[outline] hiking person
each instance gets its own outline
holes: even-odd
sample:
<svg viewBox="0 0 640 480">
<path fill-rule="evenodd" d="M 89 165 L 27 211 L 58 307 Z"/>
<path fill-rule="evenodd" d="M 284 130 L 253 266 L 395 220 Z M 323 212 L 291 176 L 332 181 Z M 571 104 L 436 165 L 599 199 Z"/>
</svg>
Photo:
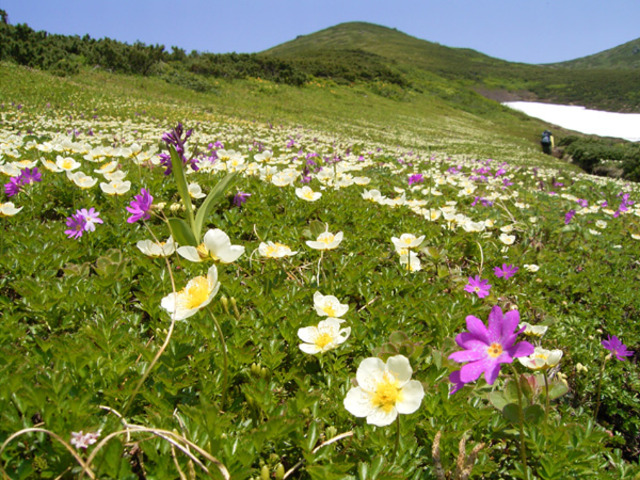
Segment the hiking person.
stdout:
<svg viewBox="0 0 640 480">
<path fill-rule="evenodd" d="M 541 140 L 540 141 L 542 148 L 543 153 L 548 154 L 550 155 L 554 146 L 554 140 L 553 136 L 551 132 L 547 130 L 545 130 L 542 134 Z"/>
</svg>

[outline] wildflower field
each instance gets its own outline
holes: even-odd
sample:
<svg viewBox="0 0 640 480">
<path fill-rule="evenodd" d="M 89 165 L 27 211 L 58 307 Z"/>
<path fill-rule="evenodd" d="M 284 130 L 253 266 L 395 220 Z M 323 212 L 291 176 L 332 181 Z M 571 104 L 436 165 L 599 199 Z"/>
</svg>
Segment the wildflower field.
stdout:
<svg viewBox="0 0 640 480">
<path fill-rule="evenodd" d="M 640 190 L 637 185 L 577 173 L 576 168 L 496 145 L 497 157 L 487 156 L 490 144 L 460 153 L 454 119 L 447 125 L 452 147 L 427 135 L 393 135 L 393 126 L 379 123 L 380 136 L 336 123 L 334 127 L 221 115 L 107 95 L 93 100 L 71 88 L 62 92 L 41 82 L 29 95 L 16 84 L 0 95 L 0 399 L 0 470 L 5 478 L 440 479 L 635 479 L 640 478 L 640 382 L 637 352 L 640 348 Z"/>
</svg>

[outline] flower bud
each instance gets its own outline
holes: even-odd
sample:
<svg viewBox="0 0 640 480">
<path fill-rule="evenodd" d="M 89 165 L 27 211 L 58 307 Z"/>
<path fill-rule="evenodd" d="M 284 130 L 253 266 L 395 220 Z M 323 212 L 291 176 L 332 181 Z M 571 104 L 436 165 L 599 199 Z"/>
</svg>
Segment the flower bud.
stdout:
<svg viewBox="0 0 640 480">
<path fill-rule="evenodd" d="M 281 480 L 283 479 L 285 474 L 285 470 L 283 465 L 282 463 L 278 463 L 278 464 L 276 467 L 275 473 L 275 477 L 277 480 Z"/>
<path fill-rule="evenodd" d="M 267 465 L 263 465 L 261 469 L 260 478 L 262 480 L 270 480 L 270 474 L 269 469 Z"/>
<path fill-rule="evenodd" d="M 224 310 L 227 315 L 229 315 L 230 314 L 229 309 L 229 304 L 228 300 L 226 296 L 222 296 L 220 300 Z"/>
</svg>

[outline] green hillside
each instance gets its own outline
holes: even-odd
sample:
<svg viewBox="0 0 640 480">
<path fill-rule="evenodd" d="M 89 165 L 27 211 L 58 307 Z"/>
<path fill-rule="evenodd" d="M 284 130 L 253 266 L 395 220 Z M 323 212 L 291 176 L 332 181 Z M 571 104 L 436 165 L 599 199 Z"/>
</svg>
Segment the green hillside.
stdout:
<svg viewBox="0 0 640 480">
<path fill-rule="evenodd" d="M 452 48 L 412 37 L 394 29 L 360 22 L 353 22 L 338 25 L 309 35 L 300 36 L 296 39 L 265 51 L 264 55 L 294 62 L 303 69 L 321 56 L 331 58 L 333 63 L 351 63 L 344 56 L 345 52 L 361 51 L 369 55 L 376 55 L 388 68 L 402 73 L 415 88 L 438 94 L 442 93 L 440 87 L 444 84 L 451 88 L 481 91 L 493 98 L 500 99 L 507 97 L 575 104 L 616 111 L 640 111 L 640 79 L 634 72 L 617 68 L 613 72 L 610 64 L 575 64 L 566 69 L 563 64 L 549 65 L 534 65 L 509 62 L 487 56 L 470 49 Z"/>
<path fill-rule="evenodd" d="M 553 64 L 556 66 L 566 68 L 602 68 L 625 69 L 636 69 L 640 68 L 640 37 L 621 45 L 615 47 L 595 54 L 564 62 Z"/>
</svg>

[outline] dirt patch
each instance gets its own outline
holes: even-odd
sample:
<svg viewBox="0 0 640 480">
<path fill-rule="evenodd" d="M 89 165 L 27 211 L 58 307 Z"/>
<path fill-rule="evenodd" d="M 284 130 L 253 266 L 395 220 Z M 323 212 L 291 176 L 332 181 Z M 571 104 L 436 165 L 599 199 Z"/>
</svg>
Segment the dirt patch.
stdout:
<svg viewBox="0 0 640 480">
<path fill-rule="evenodd" d="M 478 87 L 474 90 L 479 94 L 489 99 L 496 101 L 500 103 L 518 101 L 536 101 L 537 97 L 532 92 L 526 91 L 519 91 L 515 92 L 502 89 L 489 89 L 485 87 Z"/>
</svg>

